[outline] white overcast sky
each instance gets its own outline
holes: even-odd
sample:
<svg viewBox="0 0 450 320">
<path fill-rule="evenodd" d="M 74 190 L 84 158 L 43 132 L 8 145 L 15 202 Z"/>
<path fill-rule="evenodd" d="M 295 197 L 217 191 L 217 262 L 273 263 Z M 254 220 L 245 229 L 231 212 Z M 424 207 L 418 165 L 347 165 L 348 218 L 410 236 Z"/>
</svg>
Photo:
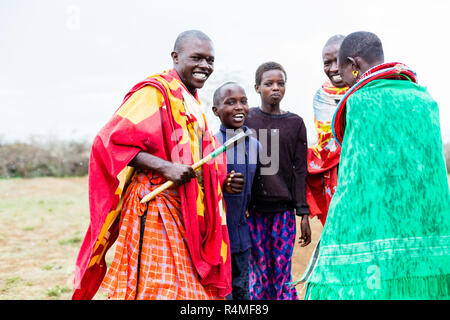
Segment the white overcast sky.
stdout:
<svg viewBox="0 0 450 320">
<path fill-rule="evenodd" d="M 215 71 L 200 93 L 211 127 L 216 128 L 218 122 L 209 109 L 213 90 L 224 81 L 233 80 L 240 82 L 246 90 L 251 106 L 259 106 L 259 98 L 253 90 L 255 69 L 262 63 L 271 60 L 281 63 L 288 72 L 287 90 L 281 107 L 302 116 L 307 126 L 310 141 L 315 139 L 313 124 L 312 97 L 325 78 L 322 68 L 321 50 L 329 36 L 363 30 L 375 32 L 383 42 L 386 61 L 402 61 L 417 72 L 420 83 L 426 86 L 439 105 L 442 136 L 444 141 L 450 141 L 450 107 L 447 63 L 450 52 L 448 33 L 450 29 L 450 0 L 414 1 L 380 0 L 376 1 L 334 0 L 311 1 L 257 0 L 154 1 L 72 0 L 0 0 L 0 138 L 4 140 L 26 140 L 30 135 L 67 139 L 83 139 L 90 141 L 118 107 L 127 91 L 138 81 L 150 75 L 172 67 L 170 55 L 176 35 L 185 30 L 198 28 L 208 34 L 214 42 L 216 56 Z"/>
</svg>

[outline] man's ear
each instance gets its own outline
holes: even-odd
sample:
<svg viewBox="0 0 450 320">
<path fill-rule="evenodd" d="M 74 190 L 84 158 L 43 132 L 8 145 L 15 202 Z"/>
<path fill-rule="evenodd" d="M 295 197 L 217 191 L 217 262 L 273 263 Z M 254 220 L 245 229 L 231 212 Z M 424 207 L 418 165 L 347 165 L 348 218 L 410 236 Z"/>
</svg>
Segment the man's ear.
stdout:
<svg viewBox="0 0 450 320">
<path fill-rule="evenodd" d="M 260 93 L 259 88 L 260 86 L 256 84 L 254 86 L 256 92 L 259 93 Z"/>
<path fill-rule="evenodd" d="M 178 64 L 178 53 L 176 51 L 172 51 L 174 52 L 171 52 L 171 56 L 174 64 Z"/>
<path fill-rule="evenodd" d="M 357 60 L 357 58 L 349 57 L 346 58 L 350 61 L 352 69 L 353 70 L 359 71 L 360 70 L 360 66 Z"/>
</svg>

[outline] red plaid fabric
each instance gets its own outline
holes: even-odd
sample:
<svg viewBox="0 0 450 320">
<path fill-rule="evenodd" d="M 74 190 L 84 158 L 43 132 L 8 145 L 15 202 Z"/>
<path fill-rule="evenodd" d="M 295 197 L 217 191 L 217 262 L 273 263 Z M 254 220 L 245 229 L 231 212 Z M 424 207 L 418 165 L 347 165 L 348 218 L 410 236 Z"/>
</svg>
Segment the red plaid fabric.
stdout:
<svg viewBox="0 0 450 320">
<path fill-rule="evenodd" d="M 102 283 L 102 288 L 107 290 L 109 299 L 121 299 L 170 300 L 181 299 L 185 300 L 212 299 L 220 299 L 217 293 L 217 288 L 203 286 L 200 282 L 198 274 L 195 270 L 186 245 L 185 230 L 183 223 L 178 188 L 165 191 L 146 204 L 141 204 L 140 201 L 144 195 L 150 192 L 165 181 L 159 176 L 151 173 L 138 173 L 134 177 L 127 190 L 120 223 L 120 228 L 115 255 L 111 265 Z M 142 245 L 139 278 L 137 273 L 138 265 L 140 230 L 141 216 L 147 211 Z"/>
</svg>

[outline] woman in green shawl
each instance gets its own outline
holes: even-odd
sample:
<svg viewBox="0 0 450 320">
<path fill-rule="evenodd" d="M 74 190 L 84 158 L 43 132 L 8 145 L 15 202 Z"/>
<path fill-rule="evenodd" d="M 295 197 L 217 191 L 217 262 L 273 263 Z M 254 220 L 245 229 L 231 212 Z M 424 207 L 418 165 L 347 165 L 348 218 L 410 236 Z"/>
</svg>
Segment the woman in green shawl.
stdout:
<svg viewBox="0 0 450 320">
<path fill-rule="evenodd" d="M 312 270 L 307 283 L 306 299 L 449 299 L 450 265 L 450 198 L 440 130 L 438 106 L 424 87 L 417 84 L 415 73 L 402 64 L 396 63 L 385 64 L 381 40 L 371 32 L 356 32 L 347 36 L 342 43 L 338 57 L 339 71 L 342 78 L 351 88 L 341 101 L 334 116 L 332 125 L 334 137 L 342 146 L 337 190 L 330 204 L 329 211 L 320 242 L 318 259 L 310 266 Z"/>
</svg>

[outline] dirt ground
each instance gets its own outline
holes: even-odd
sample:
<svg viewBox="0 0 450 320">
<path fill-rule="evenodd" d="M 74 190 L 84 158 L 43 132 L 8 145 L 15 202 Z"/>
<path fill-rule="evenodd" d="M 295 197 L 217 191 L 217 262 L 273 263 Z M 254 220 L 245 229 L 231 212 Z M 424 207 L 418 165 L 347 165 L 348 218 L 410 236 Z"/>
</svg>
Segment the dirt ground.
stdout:
<svg viewBox="0 0 450 320">
<path fill-rule="evenodd" d="M 89 223 L 87 184 L 87 177 L 79 178 L 45 178 L 0 180 L 0 300 L 29 300 L 70 299 L 71 295 L 76 256 Z M 309 246 L 302 248 L 298 244 L 294 249 L 292 270 L 294 282 L 300 278 L 318 241 L 322 227 L 318 219 L 312 219 L 311 224 L 313 240 Z M 100 291 L 93 299 L 106 299 L 106 295 Z M 300 298 L 304 295 L 299 284 L 297 288 Z M 111 259 L 114 249 L 107 253 L 107 261 Z M 299 235 L 299 218 L 297 230 Z"/>
</svg>

